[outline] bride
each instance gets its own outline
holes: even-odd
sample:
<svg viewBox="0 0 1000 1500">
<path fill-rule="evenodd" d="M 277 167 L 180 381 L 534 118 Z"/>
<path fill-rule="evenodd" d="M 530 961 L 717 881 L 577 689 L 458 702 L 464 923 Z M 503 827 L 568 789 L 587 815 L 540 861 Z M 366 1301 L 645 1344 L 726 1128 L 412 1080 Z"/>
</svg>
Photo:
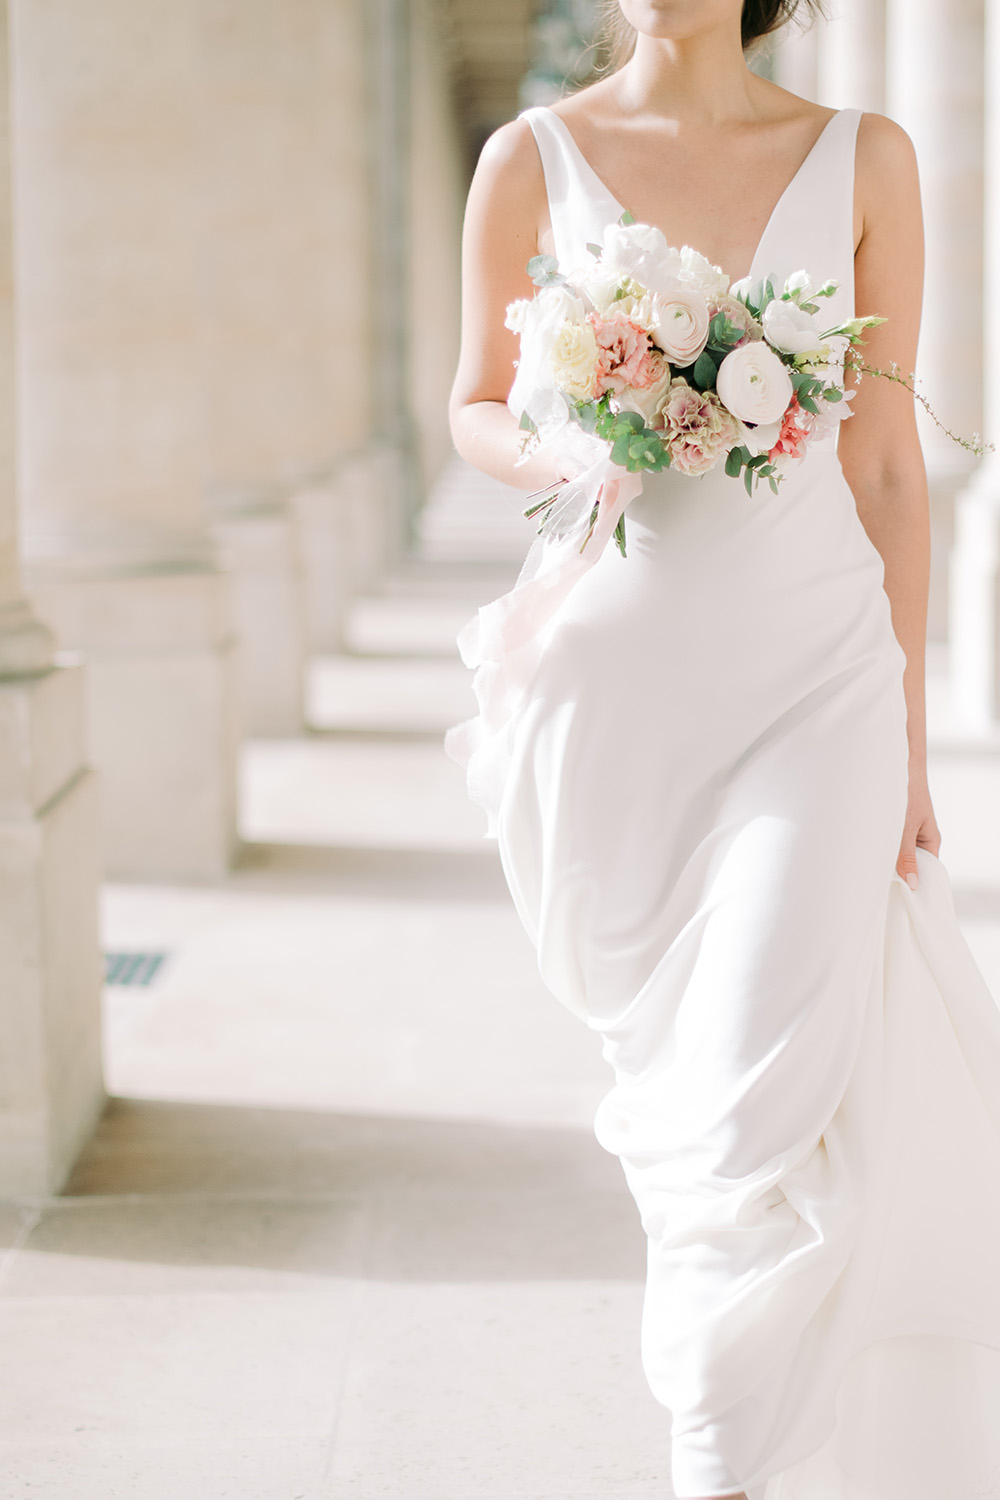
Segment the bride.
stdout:
<svg viewBox="0 0 1000 1500">
<path fill-rule="evenodd" d="M 641 1353 L 653 1393 L 671 1413 L 672 1489 L 685 1500 L 946 1500 L 1000 1495 L 1000 1442 L 985 1403 L 1000 1392 L 1000 1296 L 994 1263 L 1000 1235 L 1000 1020 L 955 925 L 925 770 L 924 655 L 929 539 L 927 491 L 911 396 L 898 383 L 866 377 L 838 436 L 815 442 L 777 491 L 746 492 L 717 468 L 697 480 L 671 469 L 648 475 L 628 510 L 628 555 L 592 554 L 546 617 L 528 609 L 524 584 L 467 628 L 463 653 L 478 668 L 479 719 L 452 732 L 450 744 L 496 832 L 509 885 L 549 987 L 601 1037 L 616 1082 L 597 1113 L 597 1139 L 620 1157 L 649 1242 Z M 504 482 L 537 492 L 586 471 L 596 440 L 567 439 L 522 459 L 523 434 L 507 404 L 518 351 L 504 309 L 533 290 L 524 265 L 539 252 L 572 269 L 625 211 L 738 278 L 806 270 L 816 283 L 838 281 L 830 324 L 860 311 L 885 317 L 864 350 L 871 366 L 914 368 L 921 298 L 922 236 L 916 165 L 908 137 L 888 119 L 799 100 L 748 69 L 745 49 L 808 6 L 791 0 L 623 0 L 608 7 L 616 70 L 555 106 L 530 110 L 487 142 L 470 193 L 465 230 L 463 340 L 452 405 L 453 438 L 463 457 Z M 537 543 L 524 578 L 545 578 L 560 544 Z"/>
</svg>

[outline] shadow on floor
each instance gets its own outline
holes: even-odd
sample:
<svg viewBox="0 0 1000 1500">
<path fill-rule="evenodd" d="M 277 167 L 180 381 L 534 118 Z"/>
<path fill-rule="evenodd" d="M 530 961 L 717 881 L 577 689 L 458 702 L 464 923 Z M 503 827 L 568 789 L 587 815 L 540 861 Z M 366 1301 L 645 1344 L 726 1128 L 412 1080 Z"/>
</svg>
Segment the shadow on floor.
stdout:
<svg viewBox="0 0 1000 1500">
<path fill-rule="evenodd" d="M 617 1161 L 605 1154 L 587 1131 L 508 1127 L 478 1122 L 378 1117 L 114 1098 L 61 1196 L 46 1205 L 25 1249 L 98 1261 L 205 1267 L 231 1265 L 302 1275 L 438 1282 L 609 1280 L 641 1283 L 644 1275 L 644 1239 Z"/>
<path fill-rule="evenodd" d="M 243 844 L 230 882 L 254 890 L 283 892 L 314 889 L 340 895 L 384 896 L 408 901 L 431 900 L 492 901 L 509 899 L 495 844 L 484 842 L 482 850 L 431 850 L 251 842 Z"/>
</svg>

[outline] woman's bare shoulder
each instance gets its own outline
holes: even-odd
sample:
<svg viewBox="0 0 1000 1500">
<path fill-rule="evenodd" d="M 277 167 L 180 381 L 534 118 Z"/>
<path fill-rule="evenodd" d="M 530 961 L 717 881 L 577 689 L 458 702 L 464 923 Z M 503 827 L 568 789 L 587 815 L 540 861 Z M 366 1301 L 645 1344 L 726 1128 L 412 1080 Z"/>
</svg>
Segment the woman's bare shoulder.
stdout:
<svg viewBox="0 0 1000 1500">
<path fill-rule="evenodd" d="M 529 123 L 520 117 L 501 126 L 488 137 L 482 148 L 476 170 L 477 178 L 487 178 L 494 184 L 510 185 L 512 189 L 530 189 L 543 183 L 543 175 L 539 152 Z"/>
<path fill-rule="evenodd" d="M 902 170 L 908 177 L 916 174 L 916 156 L 912 141 L 907 133 L 898 123 L 880 114 L 865 112 L 861 117 L 858 130 L 857 161 L 859 171 L 877 175 L 892 175 Z"/>
</svg>

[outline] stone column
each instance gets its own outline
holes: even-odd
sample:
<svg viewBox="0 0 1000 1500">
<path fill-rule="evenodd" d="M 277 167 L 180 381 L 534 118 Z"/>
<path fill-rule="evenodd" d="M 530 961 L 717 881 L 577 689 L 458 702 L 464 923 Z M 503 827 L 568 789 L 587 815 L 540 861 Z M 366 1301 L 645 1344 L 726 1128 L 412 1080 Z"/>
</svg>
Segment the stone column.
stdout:
<svg viewBox="0 0 1000 1500">
<path fill-rule="evenodd" d="M 210 877 L 225 870 L 235 841 L 235 735 L 232 640 L 225 580 L 216 565 L 203 507 L 205 400 L 197 114 L 200 0 L 13 0 L 16 239 L 23 404 L 21 427 L 25 548 L 30 589 L 66 646 L 84 648 L 88 656 L 92 750 L 102 776 L 105 851 L 111 872 L 140 877 Z"/>
<path fill-rule="evenodd" d="M 410 375 L 420 491 L 426 494 L 453 451 L 447 420 L 448 399 L 458 357 L 461 276 L 460 251 L 465 188 L 463 157 L 459 140 L 447 56 L 436 7 L 431 0 L 412 0 L 411 78 L 409 303 L 411 308 Z"/>
<path fill-rule="evenodd" d="M 100 1058 L 100 957 L 97 934 L 98 832 L 94 778 L 84 762 L 84 668 L 53 656 L 53 636 L 34 613 L 22 589 L 17 547 L 16 480 L 16 381 L 13 324 L 7 7 L 0 1 L 0 1197 L 57 1191 L 104 1103 Z"/>
<path fill-rule="evenodd" d="M 373 456 L 375 472 L 385 487 L 387 559 L 402 554 L 410 543 L 421 495 L 419 443 L 411 390 L 413 311 L 410 292 L 413 191 L 421 189 L 412 176 L 413 82 L 413 44 L 415 0 L 368 0 L 365 11 L 369 68 L 369 125 L 372 148 L 373 192 L 373 338 L 381 356 L 373 370 L 373 407 L 377 414 Z"/>
<path fill-rule="evenodd" d="M 917 372 L 923 391 L 944 424 L 965 435 L 982 428 L 983 299 L 982 290 L 983 96 L 983 0 L 957 0 L 945 7 L 936 0 L 889 0 L 887 11 L 887 110 L 909 133 L 916 147 L 924 206 L 926 241 L 926 288 Z M 955 496 L 970 476 L 973 465 L 965 451 L 945 437 L 928 419 L 920 422 L 931 490 L 933 545 L 930 635 L 945 634 L 948 555 L 952 539 Z"/>
<path fill-rule="evenodd" d="M 833 108 L 857 108 L 868 112 L 884 113 L 886 92 L 886 0 L 835 0 L 828 20 L 820 24 L 818 35 L 818 100 Z"/>
<path fill-rule="evenodd" d="M 956 503 L 956 540 L 951 557 L 950 654 L 953 704 L 958 718 L 971 732 L 988 732 L 1000 726 L 1000 452 L 985 457 Z M 984 277 L 988 297 L 993 297 L 1000 282 L 1000 100 L 994 87 L 986 90 L 985 111 Z M 984 362 L 983 395 L 985 437 L 1000 446 L 1000 368 L 992 356 Z M 988 0 L 984 52 L 986 77 L 994 79 L 1000 66 L 1000 0 Z"/>
</svg>

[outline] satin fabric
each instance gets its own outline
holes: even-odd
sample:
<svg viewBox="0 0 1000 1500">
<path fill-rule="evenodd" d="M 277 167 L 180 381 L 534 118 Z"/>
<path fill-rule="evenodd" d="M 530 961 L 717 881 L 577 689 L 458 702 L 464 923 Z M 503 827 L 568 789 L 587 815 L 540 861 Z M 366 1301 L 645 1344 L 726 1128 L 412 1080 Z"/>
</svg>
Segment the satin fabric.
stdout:
<svg viewBox="0 0 1000 1500">
<path fill-rule="evenodd" d="M 924 1500 L 1000 1496 L 1000 1440 L 990 1408 L 1000 1397 L 1000 1018 L 956 926 L 945 868 L 924 853 L 915 893 L 893 873 L 907 797 L 903 655 L 893 634 L 881 560 L 863 530 L 831 441 L 823 442 L 778 488 L 753 494 L 717 470 L 697 481 L 669 471 L 648 477 L 627 510 L 628 558 L 603 545 L 544 615 L 531 621 L 516 592 L 465 632 L 465 658 L 480 667 L 481 721 L 450 740 L 496 830 L 509 886 L 550 990 L 599 1035 L 616 1080 L 595 1120 L 599 1142 L 620 1158 L 649 1243 L 641 1354 L 653 1394 L 670 1411 L 673 1489 L 679 1498 L 747 1491 L 751 1500 Z M 752 269 L 841 281 L 830 322 L 853 312 L 853 169 L 857 111 L 835 114 L 773 211 Z M 559 260 L 573 267 L 622 211 L 553 112 L 527 111 L 542 157 Z M 527 629 L 508 658 L 488 629 L 497 612 Z M 560 566 L 555 552 L 534 559 L 530 576 Z"/>
</svg>

